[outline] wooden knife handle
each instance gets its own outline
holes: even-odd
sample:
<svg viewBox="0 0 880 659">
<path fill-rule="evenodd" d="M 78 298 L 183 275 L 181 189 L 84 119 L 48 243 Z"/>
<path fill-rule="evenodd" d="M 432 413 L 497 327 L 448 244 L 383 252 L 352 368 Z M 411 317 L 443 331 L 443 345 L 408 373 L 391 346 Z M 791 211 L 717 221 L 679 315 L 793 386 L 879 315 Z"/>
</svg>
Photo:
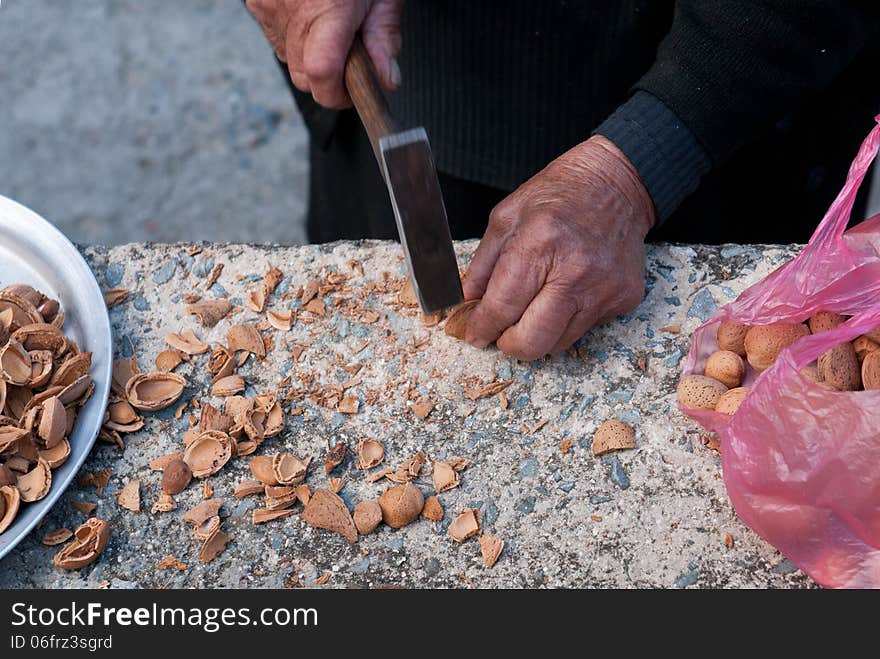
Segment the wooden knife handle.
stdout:
<svg viewBox="0 0 880 659">
<path fill-rule="evenodd" d="M 366 130 L 377 158 L 379 154 L 379 138 L 397 132 L 385 97 L 368 54 L 359 35 L 356 35 L 346 64 L 344 76 L 347 90 Z"/>
</svg>

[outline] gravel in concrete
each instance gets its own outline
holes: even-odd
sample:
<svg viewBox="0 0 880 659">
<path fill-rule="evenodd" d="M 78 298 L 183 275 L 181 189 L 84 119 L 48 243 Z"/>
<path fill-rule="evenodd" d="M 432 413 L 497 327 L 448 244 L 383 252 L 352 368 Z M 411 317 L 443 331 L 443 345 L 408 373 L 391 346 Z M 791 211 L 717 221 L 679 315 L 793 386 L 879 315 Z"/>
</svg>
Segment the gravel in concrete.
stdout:
<svg viewBox="0 0 880 659">
<path fill-rule="evenodd" d="M 478 351 L 445 335 L 441 327 L 424 327 L 413 310 L 396 305 L 394 292 L 382 293 L 384 276 L 396 284 L 405 273 L 398 246 L 387 243 L 340 243 L 327 246 L 271 249 L 204 244 L 196 255 L 188 244 L 85 249 L 102 286 L 131 288 L 129 300 L 110 311 L 119 355 L 137 354 L 143 368 L 150 368 L 168 332 L 192 328 L 205 342 L 222 343 L 230 324 L 260 318 L 246 309 L 207 331 L 185 312 L 184 295 L 226 296 L 240 305 L 271 264 L 286 274 L 268 308 L 298 308 L 291 295 L 309 279 L 343 272 L 353 293 L 327 295 L 328 315 L 309 324 L 304 311 L 290 333 L 272 332 L 275 348 L 261 365 L 251 360 L 241 369 L 251 394 L 280 386 L 282 394 L 305 387 L 305 377 L 323 384 L 341 384 L 353 376 L 341 366 L 361 363 L 360 380 L 347 391 L 361 401 L 357 414 L 342 415 L 317 403 L 304 393 L 292 393 L 289 404 L 304 411 L 289 418 L 283 434 L 260 445 L 260 455 L 283 450 L 314 461 L 307 480 L 312 489 L 328 485 L 322 462 L 328 446 L 344 440 L 352 453 L 360 437 L 384 441 L 387 465 L 394 468 L 421 449 L 432 458 L 465 457 L 474 464 L 461 474 L 461 485 L 439 495 L 446 514 L 439 524 L 423 519 L 399 531 L 382 526 L 352 546 L 337 535 L 305 525 L 298 515 L 257 526 L 249 518 L 259 500 L 232 498 L 234 484 L 250 476 L 246 459 L 235 459 L 208 482 L 223 501 L 223 526 L 236 537 L 215 561 L 199 563 L 199 543 L 181 516 L 203 498 L 201 481 L 177 497 L 179 510 L 158 514 L 129 512 L 117 504 L 114 494 L 132 479 L 142 479 L 142 506 L 147 512 L 158 497 L 160 474 L 149 469 L 150 460 L 181 448 L 189 411 L 177 421 L 170 410 L 147 416 L 145 429 L 127 436 L 125 451 L 99 444 L 83 470 L 112 469 L 110 485 L 100 497 L 93 488 L 72 487 L 38 529 L 3 560 L 0 587 L 251 587 L 310 586 L 329 572 L 325 587 L 396 585 L 408 587 L 806 587 L 814 584 L 736 519 L 725 493 L 718 454 L 701 445 L 699 428 L 676 410 L 674 388 L 690 333 L 708 314 L 792 256 L 796 247 L 650 247 L 646 299 L 636 311 L 592 332 L 579 343 L 580 353 L 520 364 L 493 349 Z M 39 544 L 43 533 L 61 527 L 74 528 L 86 518 L 69 505 L 74 499 L 98 502 L 96 514 L 111 521 L 111 543 L 98 562 L 77 572 L 62 572 L 50 564 L 56 550 Z M 476 538 L 456 544 L 446 532 L 451 520 L 468 506 L 480 511 L 484 531 L 500 535 L 506 546 L 494 568 L 484 567 Z M 610 417 L 626 420 L 636 429 L 636 449 L 595 458 L 590 450 L 593 431 Z M 383 483 L 370 484 L 349 458 L 332 475 L 346 479 L 341 494 L 350 507 L 381 492 Z M 210 400 L 203 356 L 177 370 L 190 381 L 183 399 Z M 511 380 L 504 410 L 497 396 L 470 401 L 466 388 L 498 380 Z M 382 314 L 375 323 L 361 322 L 332 305 L 335 298 L 355 299 Z M 437 406 L 424 421 L 408 410 L 407 398 L 428 399 Z M 188 566 L 185 570 L 159 569 L 156 564 L 170 554 Z M 216 284 L 206 293 L 204 280 L 217 263 L 225 266 Z M 426 496 L 434 493 L 431 478 L 425 475 L 415 482 Z M 475 247 L 473 242 L 457 245 L 464 265 Z M 289 348 L 305 348 L 296 362 Z M 351 262 L 362 264 L 364 275 L 352 269 Z M 679 324 L 680 334 L 660 329 Z"/>
</svg>

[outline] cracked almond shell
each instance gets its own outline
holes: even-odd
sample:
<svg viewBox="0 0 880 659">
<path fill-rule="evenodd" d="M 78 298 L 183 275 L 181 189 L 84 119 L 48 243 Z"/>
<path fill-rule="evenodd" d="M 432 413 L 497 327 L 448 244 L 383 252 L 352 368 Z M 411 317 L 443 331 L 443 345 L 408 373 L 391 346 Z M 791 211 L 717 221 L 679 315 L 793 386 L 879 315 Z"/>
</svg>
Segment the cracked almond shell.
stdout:
<svg viewBox="0 0 880 659">
<path fill-rule="evenodd" d="M 272 460 L 272 472 L 278 484 L 285 485 L 297 485 L 303 482 L 306 476 L 308 465 L 311 460 L 303 461 L 291 454 L 283 453 L 277 453 Z"/>
<path fill-rule="evenodd" d="M 471 300 L 462 303 L 453 309 L 449 314 L 446 320 L 444 330 L 446 334 L 460 340 L 464 340 L 466 333 L 468 320 L 472 312 L 479 302 L 479 300 Z"/>
<path fill-rule="evenodd" d="M 18 477 L 17 486 L 21 495 L 21 500 L 25 502 L 32 502 L 37 501 L 45 497 L 51 488 L 52 478 L 51 470 L 47 462 L 43 459 L 39 458 L 35 466 L 28 472 Z"/>
<path fill-rule="evenodd" d="M 53 396 L 42 402 L 39 418 L 39 422 L 37 434 L 42 449 L 51 449 L 63 440 L 65 436 L 67 428 L 67 412 L 64 406 L 58 398 Z"/>
<path fill-rule="evenodd" d="M 220 470 L 232 458 L 232 441 L 228 434 L 217 431 L 206 431 L 199 434 L 196 438 L 185 450 L 183 459 L 190 468 L 194 477 L 201 478 L 209 476 Z"/>
<path fill-rule="evenodd" d="M 393 528 L 401 528 L 415 521 L 421 513 L 424 506 L 424 497 L 419 488 L 410 483 L 394 486 L 383 492 L 379 499 L 379 504 L 381 508 L 385 524 Z"/>
<path fill-rule="evenodd" d="M 167 349 L 158 354 L 155 360 L 155 364 L 157 371 L 164 372 L 169 372 L 174 370 L 183 360 L 179 351 L 175 349 Z"/>
<path fill-rule="evenodd" d="M 210 346 L 204 343 L 195 335 L 193 331 L 188 329 L 182 332 L 176 333 L 169 333 L 165 335 L 164 339 L 167 344 L 173 348 L 187 355 L 197 355 L 205 353 L 210 350 Z"/>
<path fill-rule="evenodd" d="M 265 485 L 275 486 L 279 484 L 274 472 L 273 463 L 273 457 L 262 456 L 254 456 L 250 461 L 249 466 L 252 473 L 256 479 Z"/>
<path fill-rule="evenodd" d="M 50 468 L 55 469 L 64 464 L 71 454 L 71 446 L 67 439 L 63 439 L 50 449 L 40 450 L 38 452 L 39 457 L 46 461 Z"/>
<path fill-rule="evenodd" d="M 328 453 L 325 459 L 325 473 L 329 475 L 344 459 L 347 449 L 345 442 L 338 442 Z"/>
<path fill-rule="evenodd" d="M 15 518 L 19 509 L 21 497 L 18 488 L 13 485 L 4 485 L 0 487 L 0 535 L 11 525 Z"/>
<path fill-rule="evenodd" d="M 444 513 L 443 509 L 438 497 L 436 495 L 426 498 L 424 506 L 421 515 L 427 519 L 434 521 L 439 521 L 443 519 Z"/>
<path fill-rule="evenodd" d="M 233 306 L 228 300 L 222 299 L 215 299 L 194 303 L 186 308 L 187 313 L 194 314 L 198 317 L 202 325 L 208 328 L 212 328 L 232 310 Z"/>
<path fill-rule="evenodd" d="M 468 508 L 456 517 L 449 526 L 448 532 L 454 541 L 461 542 L 479 533 L 481 529 L 480 520 L 476 509 Z"/>
<path fill-rule="evenodd" d="M 31 389 L 39 389 L 45 387 L 50 381 L 53 375 L 54 365 L 54 359 L 51 351 L 38 350 L 29 352 L 31 362 L 31 374 L 25 386 Z"/>
<path fill-rule="evenodd" d="M 18 342 L 14 340 L 10 340 L 0 350 L 0 377 L 7 382 L 14 385 L 21 386 L 26 385 L 31 378 L 32 374 L 32 364 L 29 352 Z"/>
<path fill-rule="evenodd" d="M 317 489 L 311 496 L 301 516 L 303 521 L 311 526 L 335 532 L 351 543 L 355 543 L 357 539 L 357 531 L 352 516 L 341 497 L 327 489 Z"/>
<path fill-rule="evenodd" d="M 53 562 L 55 566 L 64 569 L 79 569 L 93 563 L 105 548 L 109 539 L 109 524 L 104 520 L 96 517 L 88 520 L 75 531 L 73 539 L 55 555 Z"/>
<path fill-rule="evenodd" d="M 199 560 L 203 563 L 208 563 L 219 555 L 225 548 L 228 543 L 234 539 L 233 535 L 225 533 L 218 527 L 205 541 L 199 553 Z"/>
<path fill-rule="evenodd" d="M 599 456 L 612 451 L 628 449 L 632 449 L 636 447 L 635 440 L 635 432 L 631 425 L 620 420 L 613 419 L 605 422 L 598 428 L 594 436 L 592 444 L 592 451 L 593 455 Z"/>
<path fill-rule="evenodd" d="M 193 523 L 196 528 L 202 525 L 213 517 L 217 516 L 222 505 L 222 500 L 218 498 L 214 498 L 200 503 L 195 506 L 182 516 L 182 521 Z"/>
<path fill-rule="evenodd" d="M 155 372 L 153 373 L 144 373 L 133 376 L 126 385 L 126 398 L 135 408 L 147 411 L 155 411 L 168 407 L 177 401 L 183 393 L 186 383 L 184 378 L 174 373 L 166 372 Z"/>
<path fill-rule="evenodd" d="M 262 358 L 266 356 L 266 350 L 261 336 L 255 325 L 248 323 L 234 325 L 226 334 L 228 351 L 234 353 L 240 350 L 256 354 L 258 357 Z"/>
<path fill-rule="evenodd" d="M 451 489 L 459 485 L 460 481 L 458 474 L 450 464 L 444 461 L 435 461 L 433 464 L 432 477 L 434 488 L 437 493 L 441 493 Z"/>
<path fill-rule="evenodd" d="M 233 396 L 245 390 L 246 385 L 244 379 L 241 375 L 234 374 L 218 379 L 212 386 L 211 392 L 212 396 L 225 397 Z"/>
<path fill-rule="evenodd" d="M 12 315 L 11 322 L 11 327 L 16 328 L 31 324 L 40 323 L 44 320 L 34 304 L 27 299 L 17 294 L 8 287 L 0 292 L 0 311 L 10 310 Z"/>
<path fill-rule="evenodd" d="M 52 325 L 44 323 L 35 323 L 28 325 L 22 326 L 12 334 L 11 339 L 20 343 L 27 351 L 40 350 L 49 350 L 57 357 L 65 353 L 70 345 L 67 339 L 60 329 Z"/>
<path fill-rule="evenodd" d="M 361 439 L 358 444 L 358 468 L 362 470 L 370 469 L 381 463 L 384 458 L 384 447 L 382 443 L 372 439 Z"/>
<path fill-rule="evenodd" d="M 73 383 L 83 376 L 87 375 L 91 366 L 92 356 L 92 352 L 83 352 L 69 358 L 60 365 L 52 376 L 51 384 L 66 387 Z"/>
<path fill-rule="evenodd" d="M 133 512 L 140 512 L 140 480 L 135 479 L 126 483 L 121 491 L 117 495 L 117 503 L 122 507 Z"/>
<path fill-rule="evenodd" d="M 481 535 L 478 540 L 481 546 L 481 553 L 486 567 L 490 568 L 494 566 L 503 550 L 504 544 L 503 540 L 498 536 L 490 534 Z"/>
</svg>

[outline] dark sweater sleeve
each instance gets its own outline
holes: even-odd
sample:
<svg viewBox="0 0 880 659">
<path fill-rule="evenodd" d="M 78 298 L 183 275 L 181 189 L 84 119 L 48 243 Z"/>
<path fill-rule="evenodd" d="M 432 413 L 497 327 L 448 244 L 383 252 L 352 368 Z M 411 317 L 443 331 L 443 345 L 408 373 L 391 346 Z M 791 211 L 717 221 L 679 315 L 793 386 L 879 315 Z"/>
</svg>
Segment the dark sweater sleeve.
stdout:
<svg viewBox="0 0 880 659">
<path fill-rule="evenodd" d="M 730 154 L 798 107 L 801 103 L 827 86 L 846 67 L 880 27 L 880 2 L 793 0 L 758 1 L 680 0 L 676 5 L 672 28 L 660 45 L 655 63 L 635 86 L 636 94 L 596 131 L 614 141 L 629 157 L 635 150 L 633 134 L 622 129 L 627 124 L 654 140 L 671 138 L 670 127 L 677 119 L 702 148 L 711 165 L 721 164 Z M 665 147 L 669 155 L 641 156 L 641 162 L 633 161 L 656 203 L 659 221 L 665 219 L 688 193 L 694 190 L 706 169 L 690 147 L 683 151 L 691 166 L 672 166 L 680 147 Z M 671 115 L 661 118 L 656 110 L 639 121 L 642 93 L 655 98 Z M 685 177 L 676 183 L 671 177 Z"/>
</svg>

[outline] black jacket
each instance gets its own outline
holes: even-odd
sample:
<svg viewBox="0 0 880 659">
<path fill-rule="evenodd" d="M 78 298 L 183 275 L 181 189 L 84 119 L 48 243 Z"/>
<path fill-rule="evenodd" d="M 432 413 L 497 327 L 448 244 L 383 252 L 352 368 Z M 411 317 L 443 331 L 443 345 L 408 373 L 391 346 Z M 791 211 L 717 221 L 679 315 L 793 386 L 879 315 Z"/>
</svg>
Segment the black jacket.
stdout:
<svg viewBox="0 0 880 659">
<path fill-rule="evenodd" d="M 844 180 L 846 168 L 880 108 L 880 2 L 804 0 L 726 1 L 712 0 L 408 0 L 403 16 L 402 88 L 390 98 L 392 107 L 402 124 L 426 126 L 439 170 L 509 192 L 563 152 L 598 131 L 613 140 L 633 160 L 652 196 L 663 227 L 654 233 L 662 239 L 689 241 L 784 242 L 805 241 Z M 332 128 L 332 116 L 301 103 L 311 126 Z"/>
</svg>

